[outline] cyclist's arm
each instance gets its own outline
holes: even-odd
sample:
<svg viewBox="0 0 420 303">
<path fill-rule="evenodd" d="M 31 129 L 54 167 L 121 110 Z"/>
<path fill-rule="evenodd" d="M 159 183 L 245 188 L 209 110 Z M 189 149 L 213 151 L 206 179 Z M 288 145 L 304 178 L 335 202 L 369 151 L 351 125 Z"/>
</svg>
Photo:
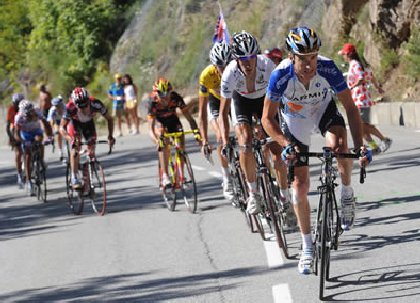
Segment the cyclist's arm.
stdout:
<svg viewBox="0 0 420 303">
<path fill-rule="evenodd" d="M 290 144 L 291 142 L 287 140 L 280 128 L 279 122 L 276 117 L 279 107 L 279 103 L 271 100 L 266 96 L 264 101 L 264 105 L 262 117 L 261 121 L 264 129 L 270 137 L 277 141 L 280 145 L 284 147 Z"/>
<path fill-rule="evenodd" d="M 204 145 L 209 142 L 208 141 L 208 122 L 207 111 L 208 97 L 206 96 L 199 96 L 199 122 L 200 132 L 202 136 L 203 140 L 203 145 Z"/>
<path fill-rule="evenodd" d="M 107 111 L 103 116 L 107 121 L 108 131 L 108 138 L 109 140 L 113 139 L 113 120 L 111 116 Z"/>
<path fill-rule="evenodd" d="M 192 116 L 188 108 L 186 106 L 182 111 L 183 114 L 189 123 L 190 125 L 191 130 L 197 129 L 198 128 L 197 124 L 195 120 Z"/>
<path fill-rule="evenodd" d="M 47 136 L 49 137 L 53 136 L 52 128 L 50 123 L 44 118 L 42 118 L 41 121 L 42 125 L 43 123 L 44 130 Z"/>
<path fill-rule="evenodd" d="M 66 119 L 62 118 L 64 119 L 61 119 L 59 131 L 63 138 L 70 142 L 71 141 L 71 137 L 67 131 L 67 126 L 70 120 Z"/>
<path fill-rule="evenodd" d="M 231 98 L 227 98 L 221 97 L 220 104 L 219 122 L 223 145 L 227 145 L 229 138 L 229 113 L 231 102 Z"/>
<path fill-rule="evenodd" d="M 13 133 L 11 129 L 12 123 L 11 123 L 8 121 L 6 125 L 6 132 L 8 136 L 10 141 L 14 141 L 15 139 Z"/>
<path fill-rule="evenodd" d="M 359 111 L 352 99 L 350 89 L 346 89 L 336 94 L 338 98 L 342 104 L 345 109 L 349 125 L 353 140 L 354 146 L 355 148 L 363 146 L 362 127 L 362 122 Z"/>
<path fill-rule="evenodd" d="M 149 135 L 154 143 L 157 144 L 159 144 L 159 138 L 156 136 L 155 129 L 156 118 L 154 116 L 150 116 L 149 114 L 148 118 L 149 128 Z"/>
</svg>

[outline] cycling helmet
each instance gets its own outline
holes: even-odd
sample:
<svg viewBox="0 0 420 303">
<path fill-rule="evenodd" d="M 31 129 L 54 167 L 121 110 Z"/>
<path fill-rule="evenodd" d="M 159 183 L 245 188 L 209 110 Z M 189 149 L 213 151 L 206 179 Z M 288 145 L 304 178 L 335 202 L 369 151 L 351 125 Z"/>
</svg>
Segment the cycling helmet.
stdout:
<svg viewBox="0 0 420 303">
<path fill-rule="evenodd" d="M 290 30 L 288 35 L 286 39 L 286 44 L 287 48 L 291 53 L 296 54 L 308 54 L 317 53 L 321 45 L 321 41 L 320 39 L 312 28 L 304 27 L 298 27 Z"/>
<path fill-rule="evenodd" d="M 218 42 L 214 44 L 209 53 L 209 57 L 212 64 L 219 66 L 224 66 L 228 64 L 231 58 L 231 52 L 230 45 L 223 41 L 222 42 Z"/>
<path fill-rule="evenodd" d="M 154 83 L 153 88 L 153 92 L 157 93 L 159 96 L 160 97 L 165 97 L 172 89 L 172 87 L 169 81 L 166 79 L 162 77 L 161 77 Z"/>
<path fill-rule="evenodd" d="M 77 87 L 72 91 L 71 96 L 71 98 L 75 104 L 78 108 L 83 108 L 87 106 L 89 101 L 89 95 L 86 89 L 82 87 Z"/>
<path fill-rule="evenodd" d="M 19 104 L 19 113 L 20 113 L 25 116 L 27 116 L 29 112 L 33 110 L 35 108 L 33 103 L 27 100 L 22 100 Z"/>
<path fill-rule="evenodd" d="M 267 56 L 269 58 L 277 58 L 282 59 L 282 51 L 278 48 L 271 48 L 273 49 L 268 49 L 264 51 L 265 56 Z"/>
<path fill-rule="evenodd" d="M 17 106 L 18 106 L 20 102 L 24 99 L 24 95 L 21 93 L 14 93 L 12 96 L 12 103 Z"/>
<path fill-rule="evenodd" d="M 53 106 L 57 106 L 63 103 L 63 99 L 61 95 L 56 96 L 58 97 L 52 99 L 52 104 Z"/>
<path fill-rule="evenodd" d="M 256 55 L 259 53 L 260 49 L 257 41 L 256 38 L 249 33 L 243 30 L 243 31 L 239 33 L 235 33 L 232 38 L 232 55 L 236 58 L 251 56 Z"/>
</svg>

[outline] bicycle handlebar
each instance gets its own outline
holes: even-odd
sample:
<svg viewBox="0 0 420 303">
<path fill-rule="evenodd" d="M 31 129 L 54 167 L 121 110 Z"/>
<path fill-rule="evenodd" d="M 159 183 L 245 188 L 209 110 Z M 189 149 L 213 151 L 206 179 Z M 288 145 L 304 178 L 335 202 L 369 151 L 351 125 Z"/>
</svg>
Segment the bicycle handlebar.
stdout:
<svg viewBox="0 0 420 303">
<path fill-rule="evenodd" d="M 336 153 L 328 149 L 325 149 L 324 152 L 302 152 L 296 153 L 296 158 L 303 157 L 316 157 L 321 159 L 332 158 L 345 158 L 358 159 L 360 155 L 349 153 Z M 293 182 L 294 178 L 294 166 L 295 166 L 293 162 L 289 161 L 288 166 L 288 181 L 289 185 Z M 360 168 L 359 183 L 363 184 L 366 177 L 366 172 L 364 163 L 363 163 Z"/>
<path fill-rule="evenodd" d="M 96 144 L 108 144 L 108 140 L 97 140 L 92 143 Z M 80 141 L 76 143 L 80 146 L 87 145 L 93 142 L 85 141 Z M 109 149 L 108 154 L 111 154 L 112 152 L 112 148 L 115 144 L 115 140 L 114 138 L 114 143 L 110 145 L 109 144 Z"/>
</svg>

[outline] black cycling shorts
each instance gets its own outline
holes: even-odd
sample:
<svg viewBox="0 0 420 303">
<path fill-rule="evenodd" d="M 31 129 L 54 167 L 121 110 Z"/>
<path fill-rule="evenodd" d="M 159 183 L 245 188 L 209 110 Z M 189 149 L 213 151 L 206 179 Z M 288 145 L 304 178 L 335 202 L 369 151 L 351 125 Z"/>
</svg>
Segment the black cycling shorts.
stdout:
<svg viewBox="0 0 420 303">
<path fill-rule="evenodd" d="M 170 117 L 162 119 L 163 118 L 158 119 L 160 118 L 157 119 L 165 129 L 166 132 L 170 133 L 183 131 L 183 128 L 181 122 L 177 116 L 170 116 Z"/>
<path fill-rule="evenodd" d="M 250 99 L 245 97 L 234 91 L 232 96 L 233 106 L 232 110 L 233 110 L 232 114 L 233 124 L 242 123 L 246 123 L 250 125 L 252 124 L 252 117 L 254 116 L 261 119 L 263 111 L 264 103 L 264 97 L 254 99 Z"/>
</svg>

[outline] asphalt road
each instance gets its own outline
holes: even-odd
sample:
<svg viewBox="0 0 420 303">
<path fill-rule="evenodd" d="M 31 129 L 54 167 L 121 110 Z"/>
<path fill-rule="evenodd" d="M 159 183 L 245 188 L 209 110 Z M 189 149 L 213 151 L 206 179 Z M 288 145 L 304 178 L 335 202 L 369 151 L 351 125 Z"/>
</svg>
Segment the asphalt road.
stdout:
<svg viewBox="0 0 420 303">
<path fill-rule="evenodd" d="M 87 205 L 82 216 L 72 216 L 66 204 L 65 167 L 57 162 L 57 156 L 47 147 L 48 177 L 48 202 L 43 204 L 16 187 L 12 153 L 5 147 L 0 148 L 0 266 L 0 302 L 88 301 L 133 302 L 317 302 L 319 277 L 298 275 L 296 259 L 283 260 L 273 240 L 263 242 L 259 236 L 249 232 L 242 214 L 223 199 L 221 192 L 221 175 L 218 167 L 207 164 L 192 139 L 188 144 L 199 190 L 199 209 L 197 214 L 190 214 L 181 203 L 174 212 L 169 212 L 163 203 L 157 187 L 157 162 L 154 147 L 145 135 L 120 137 L 113 154 L 106 156 L 106 146 L 98 146 L 98 156 L 105 167 L 108 193 L 108 213 L 102 217 L 97 217 Z M 394 139 L 393 147 L 384 154 L 377 156 L 369 167 L 365 185 L 358 184 L 358 169 L 354 169 L 354 186 L 358 199 L 356 227 L 340 236 L 340 249 L 332 252 L 331 271 L 334 280 L 327 284 L 327 298 L 332 301 L 365 302 L 420 302 L 420 296 L 420 153 L 420 131 L 395 127 L 382 127 L 385 133 Z M 311 163 L 312 179 L 310 198 L 312 209 L 315 216 L 318 162 L 314 159 Z M 301 236 L 297 233 L 289 233 L 288 238 L 292 254 L 297 255 Z M 316 134 L 313 138 L 315 150 L 322 146 L 322 138 Z"/>
</svg>

